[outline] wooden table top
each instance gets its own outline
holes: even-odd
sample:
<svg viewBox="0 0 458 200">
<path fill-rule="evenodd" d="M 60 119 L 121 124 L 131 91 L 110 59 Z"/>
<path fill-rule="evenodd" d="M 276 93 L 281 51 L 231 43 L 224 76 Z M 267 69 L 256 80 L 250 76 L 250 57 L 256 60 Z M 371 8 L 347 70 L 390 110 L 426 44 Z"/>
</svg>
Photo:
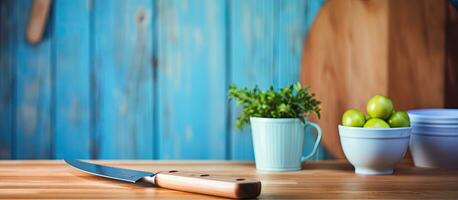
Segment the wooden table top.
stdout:
<svg viewBox="0 0 458 200">
<path fill-rule="evenodd" d="M 262 183 L 262 191 L 259 198 L 272 198 L 285 199 L 289 198 L 308 199 L 365 199 L 369 198 L 390 199 L 458 199 L 458 170 L 441 170 L 418 168 L 413 167 L 410 163 L 399 164 L 394 175 L 386 176 L 367 176 L 355 175 L 351 166 L 343 161 L 313 161 L 304 165 L 304 170 L 293 172 L 264 172 L 256 171 L 253 163 L 247 162 L 217 161 L 93 161 L 97 163 L 147 171 L 159 171 L 172 169 L 201 172 L 205 172 L 216 175 L 226 175 L 250 177 L 260 179 Z M 0 161 L 0 199 L 27 198 L 58 198 L 97 199 L 154 199 L 158 198 L 181 199 L 196 199 L 217 198 L 217 197 L 188 193 L 153 187 L 148 187 L 101 178 L 80 172 L 60 161 Z"/>
</svg>

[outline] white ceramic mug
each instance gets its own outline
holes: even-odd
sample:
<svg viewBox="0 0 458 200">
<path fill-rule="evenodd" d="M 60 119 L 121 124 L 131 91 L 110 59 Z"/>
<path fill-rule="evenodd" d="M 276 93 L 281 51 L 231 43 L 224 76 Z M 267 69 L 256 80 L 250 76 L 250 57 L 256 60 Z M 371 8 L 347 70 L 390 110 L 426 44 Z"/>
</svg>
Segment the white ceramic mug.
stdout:
<svg viewBox="0 0 458 200">
<path fill-rule="evenodd" d="M 263 118 L 251 117 L 250 120 L 251 125 L 255 157 L 256 165 L 256 169 L 267 171 L 293 171 L 300 170 L 303 162 L 314 155 L 321 140 L 322 134 L 321 128 L 315 123 L 306 121 L 305 125 L 298 118 Z M 305 134 L 307 134 L 307 127 L 312 127 L 316 129 L 317 134 L 317 138 L 312 151 L 309 155 L 303 156 Z"/>
</svg>

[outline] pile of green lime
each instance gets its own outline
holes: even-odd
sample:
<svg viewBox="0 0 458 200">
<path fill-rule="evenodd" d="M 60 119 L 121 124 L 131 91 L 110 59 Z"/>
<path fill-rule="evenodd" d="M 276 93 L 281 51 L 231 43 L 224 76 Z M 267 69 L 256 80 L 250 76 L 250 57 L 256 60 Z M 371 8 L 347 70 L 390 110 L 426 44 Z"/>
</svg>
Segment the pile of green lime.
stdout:
<svg viewBox="0 0 458 200">
<path fill-rule="evenodd" d="M 410 127 L 410 120 L 408 114 L 404 111 L 395 111 L 392 100 L 385 96 L 380 95 L 376 95 L 369 100 L 367 104 L 366 108 L 368 115 L 365 116 L 362 112 L 357 109 L 350 109 L 345 112 L 342 117 L 342 126 L 354 127 L 375 128 Z"/>
</svg>

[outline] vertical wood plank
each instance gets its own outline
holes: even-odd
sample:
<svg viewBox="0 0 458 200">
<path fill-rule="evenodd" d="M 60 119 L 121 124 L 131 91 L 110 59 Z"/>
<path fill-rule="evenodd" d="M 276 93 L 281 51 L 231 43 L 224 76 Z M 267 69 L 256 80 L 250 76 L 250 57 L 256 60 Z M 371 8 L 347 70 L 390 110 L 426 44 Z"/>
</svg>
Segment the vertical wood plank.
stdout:
<svg viewBox="0 0 458 200">
<path fill-rule="evenodd" d="M 61 0 L 54 2 L 54 28 L 53 30 L 55 62 L 55 85 L 54 90 L 55 106 L 55 119 L 54 123 L 55 131 L 54 137 L 55 147 L 55 157 L 59 159 L 66 158 L 90 158 L 90 71 L 90 12 L 91 6 L 90 1 L 79 1 Z"/>
<path fill-rule="evenodd" d="M 300 73 L 300 64 L 304 42 L 310 27 L 314 20 L 316 15 L 324 2 L 324 0 L 290 0 L 288 1 L 276 0 L 276 32 L 275 36 L 276 46 L 276 64 L 278 67 L 277 80 L 278 87 L 282 87 L 299 81 Z"/>
<path fill-rule="evenodd" d="M 160 159 L 225 159 L 226 115 L 226 106 L 225 41 L 225 1 L 180 1 L 158 0 L 158 58 L 159 62 L 158 75 L 158 116 L 160 151 Z"/>
<path fill-rule="evenodd" d="M 15 14 L 16 19 L 15 21 L 17 29 L 17 35 L 15 57 L 16 67 L 16 112 L 16 142 L 15 146 L 16 158 L 21 159 L 40 159 L 51 158 L 52 154 L 51 131 L 51 64 L 51 41 L 49 31 L 52 25 L 48 23 L 43 40 L 39 44 L 33 45 L 29 44 L 25 39 L 25 34 L 28 15 L 32 2 L 31 0 L 19 0 L 14 3 L 16 3 Z"/>
<path fill-rule="evenodd" d="M 0 1 L 0 159 L 9 159 L 13 158 L 12 151 L 13 143 L 12 145 L 14 110 L 13 98 L 14 92 L 14 56 L 13 52 L 15 32 L 13 20 L 14 2 L 10 1 Z"/>
<path fill-rule="evenodd" d="M 319 123 L 323 130 L 323 144 L 335 158 L 345 158 L 341 148 L 337 129 L 342 113 L 349 108 L 357 108 L 364 111 L 367 100 L 375 94 L 387 94 L 387 56 L 388 24 L 387 20 L 388 12 L 388 1 L 365 1 L 357 0 L 345 1 L 333 0 L 326 3 L 321 10 L 312 26 L 304 48 L 301 76 L 302 83 L 309 84 L 312 90 L 316 92 L 318 98 L 322 100 L 322 118 Z"/>
<path fill-rule="evenodd" d="M 275 30 L 275 60 L 277 68 L 277 84 L 278 88 L 298 82 L 300 74 L 300 63 L 302 54 L 303 44 L 309 29 L 313 22 L 316 15 L 324 2 L 321 0 L 293 0 L 285 1 L 277 0 L 275 3 L 275 13 L 276 17 Z M 305 140 L 304 156 L 310 153 L 313 147 L 316 136 L 307 133 Z M 322 159 L 326 157 L 324 149 L 320 146 L 315 155 L 310 159 L 317 160 Z"/>
<path fill-rule="evenodd" d="M 309 28 L 324 1 L 293 0 L 291 1 L 273 1 L 230 1 L 231 18 L 230 22 L 231 36 L 231 83 L 235 84 L 241 87 L 252 87 L 257 84 L 264 89 L 273 84 L 277 88 L 299 81 L 299 76 L 300 64 L 303 42 Z M 231 127 L 232 159 L 238 159 L 249 160 L 253 159 L 253 150 L 251 137 L 248 127 L 241 131 L 233 129 L 234 125 L 239 109 L 231 108 Z M 314 137 L 308 134 L 305 145 L 306 145 L 305 152 L 310 152 L 313 145 Z M 325 155 L 322 148 L 315 157 L 315 159 L 321 159 Z"/>
<path fill-rule="evenodd" d="M 95 1 L 93 34 L 94 40 L 94 69 L 93 74 L 95 81 L 94 93 L 95 97 L 95 136 L 98 147 L 96 151 L 96 158 L 109 159 L 151 159 L 153 155 L 153 89 L 152 48 L 153 6 L 151 0 L 136 0 L 130 1 L 117 0 L 113 1 Z"/>
<path fill-rule="evenodd" d="M 400 109 L 444 107 L 444 83 L 446 52 L 445 53 L 446 17 L 446 0 L 440 0 L 432 2 L 428 0 L 406 0 L 402 1 L 389 1 L 389 29 L 388 67 L 387 65 L 389 81 L 387 82 L 389 95 L 395 103 L 395 108 Z"/>
<path fill-rule="evenodd" d="M 258 84 L 262 89 L 266 89 L 269 85 L 275 85 L 276 75 L 274 52 L 274 37 L 275 25 L 274 4 L 274 0 L 260 0 L 256 1 L 234 0 L 229 2 L 230 4 L 230 58 L 231 84 L 235 84 L 239 87 L 252 87 Z M 235 103 L 232 103 L 230 132 L 231 146 L 231 159 L 240 160 L 252 160 L 254 157 L 253 153 L 252 138 L 250 132 L 250 127 L 246 127 L 242 130 L 235 129 L 235 122 L 240 109 L 235 107 Z"/>
<path fill-rule="evenodd" d="M 312 87 L 323 101 L 323 117 L 320 122 L 325 132 L 323 137 L 325 146 L 338 158 L 344 158 L 340 145 L 337 128 L 342 114 L 347 108 L 358 108 L 364 111 L 367 100 L 372 96 L 376 94 L 388 95 L 394 100 L 396 109 L 406 109 L 428 107 L 439 107 L 443 106 L 444 49 L 445 1 L 410 0 L 402 1 L 372 1 L 354 0 L 348 1 L 330 0 L 324 6 L 317 18 L 308 37 L 304 51 L 302 78 L 303 82 L 310 82 Z"/>
<path fill-rule="evenodd" d="M 444 87 L 445 91 L 445 107 L 452 108 L 458 108 L 458 36 L 458 1 L 455 0 L 454 3 L 456 4 L 454 8 L 451 1 L 448 5 L 447 11 L 446 34 L 446 60 L 445 79 L 445 83 Z"/>
</svg>

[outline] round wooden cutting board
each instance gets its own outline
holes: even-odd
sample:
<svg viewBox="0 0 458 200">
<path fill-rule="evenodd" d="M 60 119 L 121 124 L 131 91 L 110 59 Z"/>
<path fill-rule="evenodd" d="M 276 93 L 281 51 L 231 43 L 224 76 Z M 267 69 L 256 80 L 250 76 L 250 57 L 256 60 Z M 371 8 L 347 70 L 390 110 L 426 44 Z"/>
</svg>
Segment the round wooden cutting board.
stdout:
<svg viewBox="0 0 458 200">
<path fill-rule="evenodd" d="M 337 128 L 342 114 L 346 109 L 355 108 L 365 112 L 365 106 L 368 99 L 377 94 L 386 95 L 392 98 L 396 109 L 401 110 L 426 107 L 444 107 L 444 83 L 445 37 L 446 1 L 412 0 L 397 1 L 381 0 L 329 0 L 322 8 L 311 28 L 305 44 L 301 66 L 301 83 L 310 86 L 322 103 L 322 118 L 317 121 L 323 129 L 323 143 L 327 150 L 336 158 L 345 158 L 341 149 Z"/>
</svg>

